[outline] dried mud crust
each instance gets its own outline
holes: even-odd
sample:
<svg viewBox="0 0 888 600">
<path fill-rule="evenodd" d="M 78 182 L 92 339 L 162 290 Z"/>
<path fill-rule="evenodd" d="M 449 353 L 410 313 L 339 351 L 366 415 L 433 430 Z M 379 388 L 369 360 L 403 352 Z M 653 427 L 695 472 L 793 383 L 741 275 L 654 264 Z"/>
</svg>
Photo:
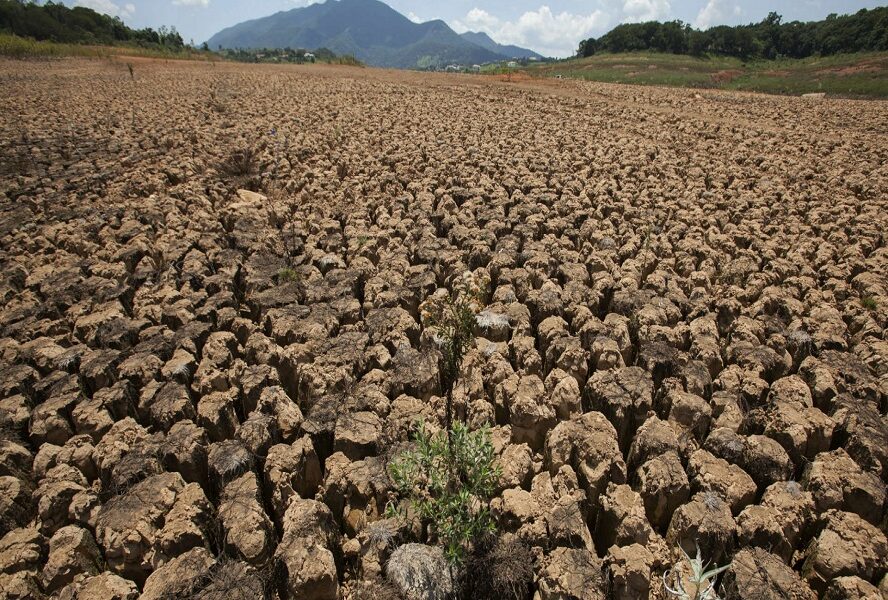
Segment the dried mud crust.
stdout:
<svg viewBox="0 0 888 600">
<path fill-rule="evenodd" d="M 886 483 L 888 476 L 888 119 L 882 103 L 787 98 L 568 82 L 512 81 L 332 67 L 294 68 L 134 60 L 134 81 L 122 61 L 0 62 L 0 597 L 125 598 L 348 598 L 447 595 L 457 582 L 443 579 L 421 531 L 385 517 L 392 486 L 385 467 L 419 420 L 444 422 L 436 364 L 418 309 L 423 300 L 467 270 L 481 271 L 492 283 L 453 399 L 459 416 L 475 427 L 489 423 L 503 474 L 490 508 L 502 533 L 528 548 L 538 598 L 662 597 L 661 573 L 697 541 L 710 559 L 734 562 L 723 581 L 727 598 L 852 598 L 887 590 Z"/>
</svg>

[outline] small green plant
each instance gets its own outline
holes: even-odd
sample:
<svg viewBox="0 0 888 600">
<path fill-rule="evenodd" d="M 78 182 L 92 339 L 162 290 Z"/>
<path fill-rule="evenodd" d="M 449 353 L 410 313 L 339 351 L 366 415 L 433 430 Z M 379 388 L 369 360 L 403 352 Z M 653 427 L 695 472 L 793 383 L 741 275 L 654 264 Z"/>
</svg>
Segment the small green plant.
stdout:
<svg viewBox="0 0 888 600">
<path fill-rule="evenodd" d="M 134 69 L 133 64 L 128 62 L 126 65 L 128 69 L 132 81 L 136 80 L 135 79 L 134 74 Z"/>
<path fill-rule="evenodd" d="M 679 546 L 681 552 L 688 566 L 690 573 L 683 573 L 680 564 L 675 565 L 663 574 L 664 588 L 669 595 L 683 600 L 720 600 L 715 590 L 716 577 L 721 573 L 729 568 L 730 564 L 706 570 L 709 563 L 703 561 L 699 545 L 695 541 L 696 557 L 692 558 Z M 671 587 L 668 580 L 671 573 L 672 579 Z M 690 590 L 685 589 L 686 584 Z"/>
<path fill-rule="evenodd" d="M 878 305 L 874 297 L 870 296 L 865 296 L 861 298 L 861 304 L 865 309 L 869 311 L 874 311 L 878 309 Z"/>
<path fill-rule="evenodd" d="M 277 272 L 278 283 L 297 283 L 302 279 L 299 273 L 293 269 L 286 266 Z"/>
<path fill-rule="evenodd" d="M 487 505 L 500 475 L 500 469 L 496 464 L 490 432 L 486 426 L 473 432 L 461 423 L 455 424 L 451 432 L 430 433 L 424 423 L 420 423 L 414 439 L 416 448 L 404 452 L 389 465 L 389 471 L 397 491 L 402 497 L 409 499 L 421 519 L 432 526 L 434 533 L 442 544 L 448 561 L 453 565 L 462 564 L 467 546 L 481 535 L 490 533 L 495 529 Z M 388 509 L 390 516 L 395 516 L 396 510 L 391 503 Z"/>
<path fill-rule="evenodd" d="M 433 329 L 436 343 L 441 353 L 439 364 L 439 381 L 441 389 L 446 398 L 446 426 L 448 433 L 452 427 L 452 396 L 453 388 L 459 376 L 464 355 L 474 341 L 475 316 L 484 308 L 489 281 L 470 272 L 466 272 L 455 282 L 453 291 L 448 293 L 441 290 L 424 301 L 420 307 L 421 317 L 424 325 Z"/>
</svg>

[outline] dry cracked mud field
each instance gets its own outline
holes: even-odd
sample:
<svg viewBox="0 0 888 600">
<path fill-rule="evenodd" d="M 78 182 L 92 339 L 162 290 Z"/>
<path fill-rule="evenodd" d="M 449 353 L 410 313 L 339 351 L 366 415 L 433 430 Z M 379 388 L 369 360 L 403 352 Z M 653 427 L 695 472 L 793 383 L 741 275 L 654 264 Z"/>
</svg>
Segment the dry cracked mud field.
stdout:
<svg viewBox="0 0 888 600">
<path fill-rule="evenodd" d="M 123 62 L 65 60 L 45 63 L 0 62 L 0 598 L 132 599 L 398 598 L 398 586 L 385 580 L 395 548 L 428 541 L 418 526 L 385 515 L 393 488 L 385 466 L 421 419 L 441 425 L 444 413 L 431 337 L 420 320 L 419 303 L 467 271 L 490 277 L 491 287 L 454 395 L 458 415 L 474 428 L 489 423 L 502 475 L 490 508 L 503 540 L 531 565 L 530 599 L 664 598 L 662 575 L 696 539 L 705 557 L 729 568 L 720 579 L 720 597 L 735 599 L 876 599 L 888 596 L 886 522 L 888 456 L 888 104 L 560 82 L 506 81 L 330 67 L 297 68 L 134 60 L 134 80 Z M 399 580 L 414 598 L 443 599 L 444 568 L 427 582 L 418 570 Z M 412 546 L 416 564 L 441 560 L 425 547 Z"/>
</svg>

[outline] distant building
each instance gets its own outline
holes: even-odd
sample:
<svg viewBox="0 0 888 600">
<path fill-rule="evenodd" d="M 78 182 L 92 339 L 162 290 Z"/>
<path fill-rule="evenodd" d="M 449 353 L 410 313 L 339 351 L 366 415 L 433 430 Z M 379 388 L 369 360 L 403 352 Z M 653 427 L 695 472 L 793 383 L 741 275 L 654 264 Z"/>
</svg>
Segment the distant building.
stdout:
<svg viewBox="0 0 888 600">
<path fill-rule="evenodd" d="M 314 62 L 316 57 L 315 58 L 315 54 L 308 52 L 307 51 L 304 55 L 304 60 Z"/>
<path fill-rule="evenodd" d="M 510 61 L 507 63 L 507 67 L 510 68 L 516 68 L 519 66 L 517 62 L 515 61 Z"/>
<path fill-rule="evenodd" d="M 479 73 L 481 70 L 481 66 L 477 64 L 473 65 L 472 64 L 471 71 L 475 73 Z"/>
</svg>

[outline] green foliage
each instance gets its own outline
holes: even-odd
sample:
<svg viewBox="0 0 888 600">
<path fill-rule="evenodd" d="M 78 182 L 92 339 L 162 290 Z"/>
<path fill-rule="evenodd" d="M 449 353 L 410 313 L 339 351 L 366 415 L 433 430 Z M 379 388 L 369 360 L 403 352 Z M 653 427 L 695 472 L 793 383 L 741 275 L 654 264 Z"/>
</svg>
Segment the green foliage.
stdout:
<svg viewBox="0 0 888 600">
<path fill-rule="evenodd" d="M 288 268 L 283 268 L 277 272 L 278 283 L 282 284 L 285 283 L 298 283 L 301 281 L 301 277 L 298 272 L 291 268 L 287 267 Z"/>
<path fill-rule="evenodd" d="M 449 293 L 438 293 L 431 296 L 421 305 L 421 317 L 425 326 L 434 328 L 437 345 L 442 355 L 440 363 L 440 376 L 442 391 L 449 396 L 459 375 L 464 355 L 474 340 L 474 330 L 475 316 L 484 305 L 487 292 L 488 281 L 480 279 L 468 271 L 455 282 L 453 291 Z"/>
<path fill-rule="evenodd" d="M 866 296 L 861 298 L 861 305 L 866 309 L 870 311 L 875 311 L 878 307 L 876 300 L 871 296 Z"/>
<path fill-rule="evenodd" d="M 475 539 L 494 530 L 487 505 L 500 475 L 500 469 L 495 463 L 494 452 L 489 429 L 485 427 L 472 433 L 461 423 L 455 424 L 450 432 L 441 431 L 433 434 L 427 430 L 424 423 L 420 423 L 415 436 L 415 448 L 404 452 L 390 464 L 389 471 L 397 491 L 401 497 L 409 499 L 422 520 L 432 525 L 434 533 L 444 547 L 445 555 L 452 564 L 460 564 L 464 559 L 467 546 Z M 395 509 L 390 505 L 390 514 Z"/>
<path fill-rule="evenodd" d="M 720 600 L 715 590 L 716 577 L 722 572 L 729 568 L 730 564 L 707 570 L 708 562 L 703 561 L 699 546 L 695 541 L 696 551 L 696 558 L 691 558 L 680 546 L 679 548 L 687 564 L 688 573 L 683 573 L 678 564 L 663 574 L 664 588 L 668 594 L 682 600 Z M 672 574 L 672 585 L 669 584 L 668 577 Z"/>
<path fill-rule="evenodd" d="M 111 17 L 82 6 L 68 7 L 61 3 L 49 1 L 41 5 L 34 2 L 25 2 L 18 0 L 0 0 L 0 31 L 35 40 L 72 44 L 114 45 L 131 43 L 138 46 L 182 50 L 185 46 L 183 39 L 174 27 L 168 28 L 164 26 L 155 31 L 151 28 L 133 29 L 127 26 L 118 17 Z"/>
<path fill-rule="evenodd" d="M 888 7 L 881 7 L 870 10 L 863 9 L 852 15 L 830 15 L 822 21 L 783 23 L 781 16 L 773 12 L 760 22 L 741 26 L 716 26 L 701 32 L 680 21 L 633 23 L 621 24 L 600 38 L 590 38 L 580 42 L 577 56 L 586 57 L 602 52 L 653 51 L 697 55 L 711 54 L 744 58 L 758 58 L 773 59 L 782 57 L 801 58 L 818 55 L 888 50 Z"/>
</svg>

